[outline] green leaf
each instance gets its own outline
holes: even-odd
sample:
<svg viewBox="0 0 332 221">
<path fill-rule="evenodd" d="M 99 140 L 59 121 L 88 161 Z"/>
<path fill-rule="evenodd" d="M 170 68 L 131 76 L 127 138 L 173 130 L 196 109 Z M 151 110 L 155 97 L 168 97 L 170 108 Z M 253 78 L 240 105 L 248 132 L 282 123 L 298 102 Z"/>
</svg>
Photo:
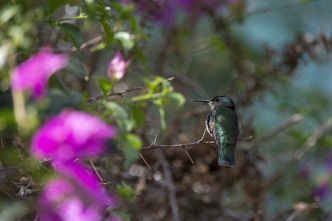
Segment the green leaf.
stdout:
<svg viewBox="0 0 332 221">
<path fill-rule="evenodd" d="M 133 119 L 135 124 L 135 128 L 138 128 L 142 126 L 145 122 L 145 116 L 146 118 L 145 112 L 142 108 L 135 106 L 131 106 L 131 111 Z"/>
<path fill-rule="evenodd" d="M 123 141 L 122 151 L 125 157 L 125 159 L 124 168 L 127 169 L 129 168 L 131 164 L 135 162 L 139 157 L 139 150 L 142 146 L 142 142 L 140 138 L 137 136 L 133 134 L 127 134 L 126 133 L 124 143 Z"/>
<path fill-rule="evenodd" d="M 104 95 L 106 95 L 111 91 L 112 87 L 112 85 L 109 79 L 105 78 L 99 78 L 98 81 L 100 88 L 102 91 Z"/>
<path fill-rule="evenodd" d="M 165 134 L 166 130 L 166 122 L 165 111 L 163 107 L 159 107 L 160 118 L 161 128 L 161 136 L 163 136 Z"/>
<path fill-rule="evenodd" d="M 127 110 L 126 110 L 116 102 L 107 102 L 105 105 L 105 106 L 109 112 L 110 116 L 114 118 L 116 121 L 120 129 L 126 132 L 127 132 L 131 131 L 134 125 L 134 122 L 130 117 Z"/>
<path fill-rule="evenodd" d="M 68 23 L 62 23 L 61 25 L 60 23 L 60 28 L 68 35 L 77 49 L 81 48 L 80 47 L 84 42 L 84 37 L 79 28 L 76 26 L 72 24 Z"/>
<path fill-rule="evenodd" d="M 130 34 L 127 32 L 118 32 L 114 34 L 114 39 L 119 40 L 124 48 L 127 50 L 128 50 L 132 49 L 134 45 L 134 41 L 131 38 Z"/>
<path fill-rule="evenodd" d="M 20 13 L 20 7 L 17 5 L 6 5 L 8 6 L 4 6 L 0 11 L 0 25 L 2 25 L 9 21 L 12 18 L 19 13 Z"/>
<path fill-rule="evenodd" d="M 57 114 L 62 110 L 67 107 L 73 108 L 77 108 L 81 101 L 83 96 L 84 95 L 80 93 L 75 91 L 70 91 L 69 95 L 64 93 L 63 92 L 56 88 L 50 88 L 48 91 L 48 97 L 50 102 L 49 102 L 47 106 L 42 109 L 42 113 L 46 116 L 53 116 Z"/>
<path fill-rule="evenodd" d="M 65 69 L 71 72 L 80 78 L 88 80 L 88 74 L 86 69 L 82 62 L 77 58 L 71 58 L 69 65 Z"/>
<path fill-rule="evenodd" d="M 164 79 L 160 77 L 156 77 L 155 79 L 151 81 L 148 79 L 144 78 L 143 80 L 144 82 L 150 90 L 152 92 L 154 92 L 158 90 L 159 88 L 159 84 L 162 83 L 162 82 Z"/>
<path fill-rule="evenodd" d="M 140 60 L 143 65 L 146 72 L 148 71 L 148 69 L 146 59 L 141 49 L 136 45 L 134 45 L 133 49 L 135 53 L 135 56 Z"/>
<path fill-rule="evenodd" d="M 63 5 L 65 5 L 67 2 L 67 0 L 49 0 L 48 3 L 48 7 L 50 12 L 53 13 L 55 10 Z"/>
<path fill-rule="evenodd" d="M 106 21 L 105 20 L 101 20 L 100 23 L 102 24 L 105 34 L 106 35 L 104 39 L 105 43 L 105 47 L 108 47 L 112 42 L 114 38 L 114 34 L 111 30 L 110 24 Z"/>
<path fill-rule="evenodd" d="M 2 136 L 5 136 L 5 131 L 10 134 L 11 132 L 14 133 L 14 132 L 17 128 L 15 117 L 13 112 L 12 109 L 8 108 L 3 109 L 1 106 L 0 113 L 0 134 L 2 134 Z"/>
<path fill-rule="evenodd" d="M 138 135 L 130 134 L 126 134 L 126 142 L 128 142 L 128 143 L 132 148 L 137 149 L 139 150 L 142 146 L 142 142 L 140 138 L 141 137 L 136 136 Z"/>
<path fill-rule="evenodd" d="M 124 182 L 123 181 L 121 185 L 117 185 L 117 191 L 119 196 L 124 199 L 128 199 L 127 198 L 135 200 L 136 199 L 135 190 L 127 184 Z"/>
<path fill-rule="evenodd" d="M 182 107 L 186 100 L 185 97 L 180 93 L 172 92 L 168 94 L 168 97 L 172 99 L 174 102 L 175 100 L 176 106 L 177 108 Z"/>
</svg>

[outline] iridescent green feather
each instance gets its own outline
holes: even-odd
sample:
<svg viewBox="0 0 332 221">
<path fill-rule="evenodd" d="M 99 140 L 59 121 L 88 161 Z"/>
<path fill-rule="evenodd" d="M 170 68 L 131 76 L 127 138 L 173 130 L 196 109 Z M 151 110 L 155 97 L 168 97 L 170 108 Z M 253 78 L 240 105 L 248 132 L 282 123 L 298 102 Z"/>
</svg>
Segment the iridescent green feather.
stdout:
<svg viewBox="0 0 332 221">
<path fill-rule="evenodd" d="M 218 164 L 221 166 L 230 167 L 235 164 L 234 152 L 236 147 L 238 132 L 239 134 L 237 115 L 234 108 L 230 108 L 222 105 L 219 105 L 214 108 L 208 116 L 207 121 L 207 126 L 209 134 L 214 137 L 215 143 L 215 147 L 218 154 Z"/>
</svg>

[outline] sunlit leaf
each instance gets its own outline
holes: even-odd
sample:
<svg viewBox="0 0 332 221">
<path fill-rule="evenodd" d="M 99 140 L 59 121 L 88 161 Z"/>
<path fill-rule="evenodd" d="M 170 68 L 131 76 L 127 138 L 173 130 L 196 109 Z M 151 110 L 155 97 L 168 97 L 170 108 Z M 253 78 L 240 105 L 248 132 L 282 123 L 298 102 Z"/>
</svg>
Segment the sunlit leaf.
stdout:
<svg viewBox="0 0 332 221">
<path fill-rule="evenodd" d="M 123 181 L 121 185 L 117 185 L 117 188 L 118 194 L 121 198 L 125 199 L 129 198 L 130 199 L 136 199 L 135 190 L 127 184 L 124 182 Z"/>
<path fill-rule="evenodd" d="M 19 13 L 20 9 L 18 6 L 14 5 L 8 5 L 4 7 L 3 7 L 0 12 L 0 25 L 1 25 L 7 22 L 8 21 L 18 13 Z"/>
<path fill-rule="evenodd" d="M 125 157 L 125 161 L 124 165 L 125 169 L 128 169 L 130 165 L 136 161 L 139 157 L 139 150 L 142 146 L 142 142 L 140 138 L 137 136 L 133 134 L 129 134 L 129 133 L 125 135 L 125 139 L 122 146 L 122 149 L 121 149 Z"/>
<path fill-rule="evenodd" d="M 180 107 L 184 105 L 182 104 L 184 104 L 186 100 L 184 96 L 182 94 L 174 92 L 170 92 L 172 93 L 169 93 L 168 97 L 170 97 L 174 102 L 175 100 L 176 106 L 176 107 Z"/>
<path fill-rule="evenodd" d="M 114 39 L 116 39 L 120 41 L 123 47 L 127 50 L 128 50 L 132 49 L 134 45 L 134 41 L 133 40 L 128 32 L 118 32 L 114 34 Z"/>
<path fill-rule="evenodd" d="M 166 118 L 165 109 L 161 107 L 159 107 L 160 118 L 161 128 L 161 135 L 163 136 L 165 134 L 166 130 Z"/>
<path fill-rule="evenodd" d="M 134 121 L 131 118 L 127 110 L 117 103 L 115 102 L 106 102 L 105 106 L 110 113 L 110 116 L 116 120 L 117 124 L 121 130 L 128 132 L 131 131 L 134 125 Z"/>
<path fill-rule="evenodd" d="M 112 89 L 112 85 L 109 79 L 105 78 L 99 78 L 98 80 L 99 86 L 102 91 L 104 95 L 108 94 L 111 90 Z"/>
</svg>

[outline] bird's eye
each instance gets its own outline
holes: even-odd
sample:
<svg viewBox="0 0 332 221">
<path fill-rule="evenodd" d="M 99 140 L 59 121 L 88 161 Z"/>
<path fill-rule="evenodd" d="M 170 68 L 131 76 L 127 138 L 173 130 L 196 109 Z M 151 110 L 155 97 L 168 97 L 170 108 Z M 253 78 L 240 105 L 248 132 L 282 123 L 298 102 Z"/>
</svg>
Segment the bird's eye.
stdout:
<svg viewBox="0 0 332 221">
<path fill-rule="evenodd" d="M 220 97 L 217 97 L 216 100 L 216 102 L 220 102 Z"/>
</svg>

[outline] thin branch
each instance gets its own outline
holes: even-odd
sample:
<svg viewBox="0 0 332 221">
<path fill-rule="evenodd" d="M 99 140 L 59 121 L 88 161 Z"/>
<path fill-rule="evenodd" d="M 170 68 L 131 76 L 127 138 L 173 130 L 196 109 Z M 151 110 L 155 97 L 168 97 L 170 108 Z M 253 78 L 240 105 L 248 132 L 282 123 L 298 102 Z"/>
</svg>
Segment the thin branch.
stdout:
<svg viewBox="0 0 332 221">
<path fill-rule="evenodd" d="M 275 128 L 257 140 L 253 142 L 249 143 L 242 143 L 240 148 L 242 149 L 246 149 L 246 150 L 254 148 L 258 146 L 266 141 L 270 139 L 279 133 L 283 131 L 294 124 L 302 120 L 303 120 L 304 116 L 300 114 L 294 114 L 283 123 L 279 126 Z"/>
<path fill-rule="evenodd" d="M 309 137 L 306 141 L 298 150 L 294 152 L 289 162 L 284 164 L 284 166 L 278 171 L 275 174 L 269 181 L 270 185 L 284 175 L 285 171 L 289 170 L 289 168 L 293 166 L 302 159 L 307 152 L 314 146 L 315 146 L 319 139 L 320 139 L 324 136 L 331 130 L 332 130 L 332 118 L 330 118 L 327 122 L 317 127 L 313 135 Z"/>
<path fill-rule="evenodd" d="M 249 11 L 245 13 L 245 16 L 249 16 L 254 14 L 265 13 L 273 12 L 282 10 L 287 9 L 293 8 L 298 6 L 302 6 L 314 2 L 312 1 L 307 1 L 300 0 L 293 2 L 289 3 L 289 2 L 286 3 L 275 7 L 271 7 L 271 6 L 261 8 L 253 10 L 254 11 Z"/>
<path fill-rule="evenodd" d="M 312 204 L 302 203 L 303 202 L 299 203 L 295 204 L 296 205 L 292 207 L 295 207 L 292 213 L 287 217 L 286 221 L 293 221 L 296 217 L 297 216 L 303 212 L 307 210 L 320 208 L 320 207 L 319 203 L 310 203 Z"/>
<path fill-rule="evenodd" d="M 296 217 L 298 215 L 303 212 L 308 208 L 304 207 L 297 210 L 294 210 L 286 220 L 287 221 L 293 221 Z"/>
<path fill-rule="evenodd" d="M 88 41 L 83 43 L 80 48 L 80 50 L 88 47 L 102 41 L 104 37 L 103 35 L 99 35 L 99 36 L 93 38 Z M 73 52 L 77 51 L 77 48 L 75 47 L 73 47 L 68 51 Z"/>
<path fill-rule="evenodd" d="M 89 160 L 91 165 L 93 168 L 95 172 L 101 181 L 103 184 L 104 182 L 102 178 L 99 174 L 92 161 L 90 160 Z"/>
<path fill-rule="evenodd" d="M 65 21 L 73 20 L 86 19 L 89 17 L 86 15 L 78 15 L 80 16 L 70 17 L 57 19 L 53 19 L 41 20 L 35 22 L 46 22 L 57 23 Z"/>
<path fill-rule="evenodd" d="M 214 144 L 214 141 L 197 141 L 197 142 L 182 144 L 176 144 L 164 145 L 160 145 L 152 144 L 149 146 L 142 147 L 141 150 L 145 150 L 158 149 L 175 148 L 181 148 L 183 149 L 190 146 L 205 144 L 210 144 L 208 145 Z"/>
<path fill-rule="evenodd" d="M 186 148 L 184 148 L 185 153 L 190 160 L 193 165 L 194 163 L 194 162 Z"/>
<path fill-rule="evenodd" d="M 20 194 L 27 190 L 32 184 L 33 183 L 29 183 L 29 184 L 20 190 L 16 195 L 16 197 L 20 196 Z"/>
<path fill-rule="evenodd" d="M 151 167 L 141 153 L 140 154 L 141 159 L 142 159 L 149 169 L 153 169 Z"/>
<path fill-rule="evenodd" d="M 302 159 L 305 153 L 309 151 L 318 141 L 321 138 L 326 134 L 332 129 L 332 118 L 330 118 L 327 122 L 321 125 L 317 128 L 312 136 L 310 136 L 301 148 L 293 154 L 295 160 L 297 161 Z"/>
<path fill-rule="evenodd" d="M 204 98 L 208 98 L 210 97 L 204 90 L 197 82 L 182 74 L 177 74 L 174 70 L 170 69 L 169 70 L 167 74 L 171 76 L 174 76 L 177 81 L 186 86 L 197 93 L 200 97 Z"/>
<path fill-rule="evenodd" d="M 304 116 L 300 114 L 296 114 L 292 116 L 286 121 L 278 127 L 272 130 L 268 133 L 256 141 L 248 143 L 246 142 L 251 140 L 251 137 L 246 138 L 238 139 L 238 141 L 243 141 L 239 147 L 238 146 L 239 149 L 248 150 L 257 146 L 273 137 L 277 134 L 294 124 L 302 120 Z M 171 148 L 177 148 L 186 149 L 186 147 L 204 144 L 214 145 L 214 141 L 202 141 L 203 137 L 202 138 L 202 139 L 195 142 L 182 144 L 172 144 L 160 145 L 156 144 L 156 138 L 154 141 L 151 145 L 147 146 L 141 148 L 141 150 L 164 149 Z"/>
<path fill-rule="evenodd" d="M 146 86 L 143 86 L 139 87 L 131 88 L 121 92 L 113 92 L 107 95 L 98 96 L 89 98 L 86 99 L 87 102 L 94 101 L 105 98 L 115 96 L 119 96 L 123 97 L 124 94 L 130 92 L 134 91 L 149 88 Z M 170 77 L 165 80 L 169 81 L 172 81 L 174 78 L 175 77 Z M 160 84 L 162 84 L 161 82 Z"/>
<path fill-rule="evenodd" d="M 126 93 L 138 90 L 145 89 L 147 88 L 147 86 L 143 86 L 141 87 L 137 87 L 125 90 L 126 91 L 118 92 L 114 92 L 107 95 L 105 95 L 93 97 L 86 99 L 87 102 L 93 101 L 97 101 L 97 100 L 109 97 L 116 96 L 121 96 L 121 97 Z"/>
<path fill-rule="evenodd" d="M 176 196 L 176 189 L 169 166 L 169 165 L 162 151 L 157 151 L 157 156 L 160 162 L 164 172 L 165 177 L 168 190 L 169 201 L 170 203 L 172 214 L 172 220 L 176 221 L 180 221 L 179 208 Z"/>
</svg>

